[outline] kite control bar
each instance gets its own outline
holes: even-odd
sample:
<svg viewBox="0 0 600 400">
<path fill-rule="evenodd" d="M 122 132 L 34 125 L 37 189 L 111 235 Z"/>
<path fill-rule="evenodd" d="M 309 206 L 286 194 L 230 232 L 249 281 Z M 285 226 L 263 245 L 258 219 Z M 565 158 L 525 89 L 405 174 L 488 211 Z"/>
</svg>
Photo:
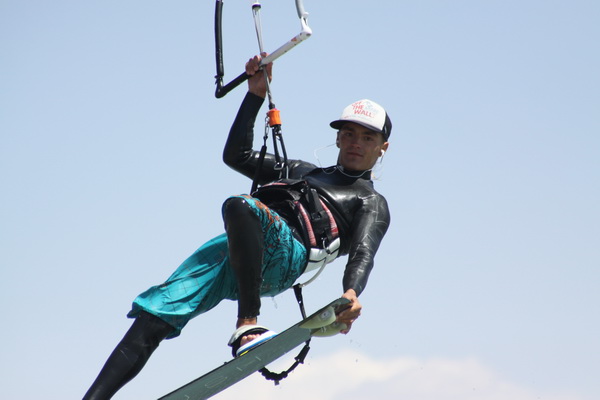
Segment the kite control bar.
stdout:
<svg viewBox="0 0 600 400">
<path fill-rule="evenodd" d="M 221 98 L 245 81 L 250 77 L 244 72 L 227 84 L 223 85 L 224 70 L 223 59 L 222 30 L 222 16 L 223 0 L 217 0 L 215 12 L 215 37 L 216 59 L 216 66 L 217 74 L 215 77 L 217 87 L 215 93 L 215 98 Z M 301 23 L 301 32 L 266 57 L 261 60 L 259 66 L 262 67 L 272 62 L 312 35 L 312 31 L 308 25 L 307 20 L 308 14 L 304 9 L 302 0 L 295 0 L 297 13 Z M 255 16 L 255 24 L 258 24 L 258 12 L 261 7 L 260 3 L 256 2 L 252 5 L 253 12 Z M 257 25 L 257 34 L 259 37 L 259 44 L 261 41 L 259 28 Z"/>
</svg>

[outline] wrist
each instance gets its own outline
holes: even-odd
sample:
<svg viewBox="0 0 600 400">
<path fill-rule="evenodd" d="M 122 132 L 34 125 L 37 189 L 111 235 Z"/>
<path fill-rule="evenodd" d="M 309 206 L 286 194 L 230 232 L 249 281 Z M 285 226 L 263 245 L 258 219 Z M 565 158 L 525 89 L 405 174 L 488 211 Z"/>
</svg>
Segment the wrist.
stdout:
<svg viewBox="0 0 600 400">
<path fill-rule="evenodd" d="M 263 100 L 266 96 L 266 89 L 265 91 L 253 89 L 249 89 L 248 92 L 253 94 L 257 96 L 262 98 Z"/>
</svg>

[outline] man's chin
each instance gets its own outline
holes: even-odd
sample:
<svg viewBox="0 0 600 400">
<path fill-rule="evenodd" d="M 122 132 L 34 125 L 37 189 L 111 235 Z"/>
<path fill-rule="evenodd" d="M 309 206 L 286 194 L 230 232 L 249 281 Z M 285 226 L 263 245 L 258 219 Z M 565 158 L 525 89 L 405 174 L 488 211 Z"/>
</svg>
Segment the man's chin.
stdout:
<svg viewBox="0 0 600 400">
<path fill-rule="evenodd" d="M 362 171 L 363 171 L 367 168 L 363 168 L 361 164 L 359 163 L 345 163 L 341 164 L 345 171 L 355 171 L 357 172 Z"/>
</svg>

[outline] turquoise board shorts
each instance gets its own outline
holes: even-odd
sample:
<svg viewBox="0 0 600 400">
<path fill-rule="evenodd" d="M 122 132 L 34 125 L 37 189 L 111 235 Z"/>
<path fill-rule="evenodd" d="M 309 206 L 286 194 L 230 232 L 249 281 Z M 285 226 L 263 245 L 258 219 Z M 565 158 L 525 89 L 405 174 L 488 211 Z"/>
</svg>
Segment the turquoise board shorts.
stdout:
<svg viewBox="0 0 600 400">
<path fill-rule="evenodd" d="M 233 271 L 229 264 L 228 246 L 226 233 L 207 242 L 182 263 L 165 283 L 152 287 L 138 296 L 134 301 L 128 317 L 134 318 L 143 310 L 160 318 L 176 329 L 168 338 L 177 337 L 185 325 L 193 318 L 215 307 L 224 299 L 237 300 L 237 285 Z M 256 199 L 246 195 L 236 196 L 246 200 L 260 220 L 265 238 L 262 270 L 263 282 L 261 289 L 261 297 L 274 296 L 288 289 L 304 271 L 306 264 L 306 249 L 302 243 L 295 238 L 286 222 L 275 212 Z"/>
</svg>

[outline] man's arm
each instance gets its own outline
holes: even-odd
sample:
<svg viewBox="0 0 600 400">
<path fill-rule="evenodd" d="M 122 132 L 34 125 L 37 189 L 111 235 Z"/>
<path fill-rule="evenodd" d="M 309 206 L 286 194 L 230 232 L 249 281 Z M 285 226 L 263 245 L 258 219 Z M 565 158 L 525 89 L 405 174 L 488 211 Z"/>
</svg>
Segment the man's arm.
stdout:
<svg viewBox="0 0 600 400">
<path fill-rule="evenodd" d="M 355 216 L 353 220 L 351 231 L 351 241 L 348 260 L 345 270 L 343 280 L 343 287 L 345 292 L 352 288 L 359 297 L 367 283 L 369 275 L 374 265 L 374 257 L 389 226 L 390 222 L 390 215 L 386 200 L 381 195 L 375 195 L 368 198 Z"/>
<path fill-rule="evenodd" d="M 255 56 L 246 63 L 246 73 L 251 76 L 248 80 L 248 91 L 241 105 L 230 131 L 223 153 L 223 160 L 226 165 L 249 178 L 254 179 L 256 169 L 258 168 L 259 152 L 253 149 L 254 133 L 254 127 L 257 115 L 264 102 L 266 94 L 266 84 L 263 70 L 259 69 L 260 56 Z M 263 161 L 258 183 L 262 185 L 280 179 L 280 171 L 274 168 L 277 163 L 274 154 L 267 153 Z M 312 163 L 308 163 L 301 160 L 290 160 L 288 162 L 290 178 L 299 178 L 316 167 Z M 268 64 L 265 69 L 271 81 L 272 64 Z"/>
<path fill-rule="evenodd" d="M 254 135 L 253 130 L 256 117 L 263 103 L 264 99 L 251 93 L 247 93 L 239 109 L 233 124 L 230 129 L 223 153 L 223 160 L 226 165 L 252 179 L 258 163 L 258 152 L 253 150 L 253 143 Z"/>
<path fill-rule="evenodd" d="M 387 203 L 382 196 L 374 196 L 369 198 L 355 217 L 353 221 L 351 241 L 348 262 L 346 266 L 343 279 L 344 297 L 350 300 L 350 307 L 338 316 L 337 321 L 346 324 L 347 328 L 340 332 L 345 334 L 349 332 L 354 322 L 361 315 L 362 307 L 358 299 L 365 287 L 370 273 L 374 265 L 374 257 L 389 226 L 390 216 Z"/>
<path fill-rule="evenodd" d="M 268 64 L 264 70 L 259 69 L 260 56 L 255 56 L 246 63 L 246 74 L 251 75 L 248 81 L 248 91 L 239 109 L 229 134 L 223 153 L 223 160 L 226 165 L 253 180 L 258 164 L 259 152 L 253 150 L 254 132 L 255 121 L 266 95 L 265 71 L 271 80 L 272 64 Z M 278 178 L 278 174 L 274 169 L 276 162 L 273 155 L 266 154 L 260 176 L 261 183 L 269 182 Z"/>
</svg>

